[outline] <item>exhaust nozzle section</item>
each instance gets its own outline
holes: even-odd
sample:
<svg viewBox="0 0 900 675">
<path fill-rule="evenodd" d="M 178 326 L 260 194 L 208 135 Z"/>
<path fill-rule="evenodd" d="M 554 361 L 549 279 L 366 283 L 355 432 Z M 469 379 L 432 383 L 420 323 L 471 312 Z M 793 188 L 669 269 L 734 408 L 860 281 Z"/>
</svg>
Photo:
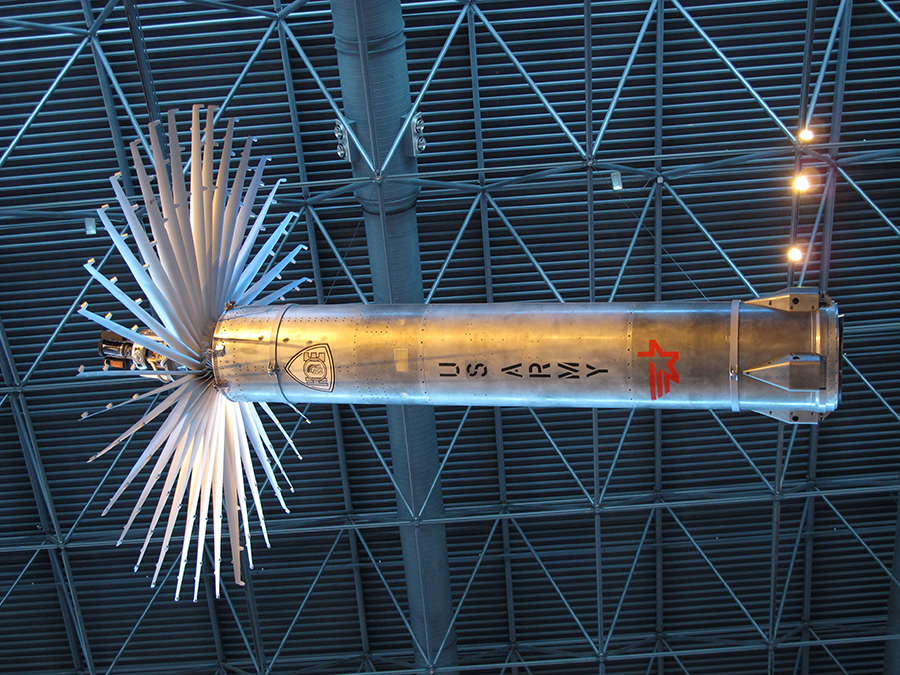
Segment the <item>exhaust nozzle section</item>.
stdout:
<svg viewBox="0 0 900 675">
<path fill-rule="evenodd" d="M 231 400 L 338 403 L 749 410 L 792 423 L 815 423 L 837 408 L 840 388 L 841 340 L 837 305 L 814 289 L 792 289 L 748 301 L 590 304 L 372 305 L 237 307 L 222 315 L 214 332 L 213 363 L 217 385 Z"/>
</svg>

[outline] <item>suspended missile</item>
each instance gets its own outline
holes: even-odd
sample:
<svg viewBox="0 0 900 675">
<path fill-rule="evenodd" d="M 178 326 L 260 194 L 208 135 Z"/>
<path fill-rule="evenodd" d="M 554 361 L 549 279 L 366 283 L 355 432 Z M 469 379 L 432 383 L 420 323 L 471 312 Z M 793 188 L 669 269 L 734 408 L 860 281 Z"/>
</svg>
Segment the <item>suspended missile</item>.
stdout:
<svg viewBox="0 0 900 675">
<path fill-rule="evenodd" d="M 135 568 L 139 566 L 159 524 L 166 520 L 151 585 L 155 584 L 174 536 L 182 541 L 174 598 L 179 599 L 192 540 L 196 536 L 193 600 L 197 601 L 207 536 L 211 530 L 215 593 L 219 595 L 223 536 L 227 536 L 236 583 L 241 583 L 241 556 L 252 569 L 248 491 L 266 544 L 268 539 L 253 454 L 285 511 L 275 469 L 289 482 L 260 415 L 261 410 L 300 454 L 267 402 L 460 405 L 694 408 L 752 410 L 792 423 L 814 423 L 836 408 L 840 391 L 841 336 L 836 305 L 812 289 L 795 289 L 745 302 L 640 304 L 322 306 L 272 305 L 306 278 L 272 286 L 306 246 L 298 245 L 269 267 L 269 260 L 299 214 L 289 212 L 271 234 L 261 235 L 280 180 L 253 216 L 266 158 L 259 162 L 249 182 L 250 140 L 245 143 L 233 182 L 229 183 L 234 121 L 228 123 L 215 172 L 214 108 L 207 109 L 205 128 L 197 105 L 192 108 L 189 190 L 173 110 L 168 114 L 168 149 L 157 120 L 149 126 L 155 179 L 147 172 L 136 141 L 131 148 L 143 209 L 127 196 L 117 174 L 110 182 L 130 237 L 127 242 L 103 206 L 97 216 L 149 305 L 147 310 L 89 261 L 84 269 L 145 327 L 129 328 L 82 305 L 78 313 L 102 327 L 100 350 L 107 368 L 128 369 L 162 384 L 130 400 L 160 399 L 149 411 L 91 459 L 96 459 L 159 418 L 159 426 L 103 512 L 108 512 L 143 470 L 150 473 L 117 542 L 121 543 L 152 495 L 158 497 Z M 184 531 L 178 538 L 174 528 L 184 505 Z"/>
<path fill-rule="evenodd" d="M 335 403 L 743 410 L 758 412 L 790 423 L 815 423 L 836 409 L 840 394 L 841 333 L 837 305 L 814 289 L 794 288 L 748 301 L 590 304 L 370 305 L 234 307 L 219 318 L 213 337 L 212 362 L 216 388 L 233 402 Z"/>
</svg>

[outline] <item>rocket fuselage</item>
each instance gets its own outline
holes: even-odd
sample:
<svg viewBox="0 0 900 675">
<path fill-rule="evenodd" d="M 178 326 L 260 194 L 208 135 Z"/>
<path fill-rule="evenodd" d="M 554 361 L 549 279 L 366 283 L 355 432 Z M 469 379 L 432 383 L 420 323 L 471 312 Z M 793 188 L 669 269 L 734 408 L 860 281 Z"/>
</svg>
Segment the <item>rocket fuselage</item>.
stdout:
<svg viewBox="0 0 900 675">
<path fill-rule="evenodd" d="M 840 384 L 840 339 L 837 306 L 814 291 L 792 289 L 748 302 L 619 303 L 607 304 L 364 305 L 237 307 L 222 315 L 215 330 L 213 362 L 217 385 L 232 400 L 340 403 L 752 410 L 793 422 L 814 422 L 837 407 Z"/>
</svg>

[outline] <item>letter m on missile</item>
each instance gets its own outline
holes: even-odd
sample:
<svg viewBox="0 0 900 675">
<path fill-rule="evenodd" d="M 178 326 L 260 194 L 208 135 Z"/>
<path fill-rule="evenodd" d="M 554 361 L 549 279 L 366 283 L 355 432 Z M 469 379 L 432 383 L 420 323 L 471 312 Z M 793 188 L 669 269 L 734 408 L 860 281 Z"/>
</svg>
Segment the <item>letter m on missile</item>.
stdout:
<svg viewBox="0 0 900 675">
<path fill-rule="evenodd" d="M 650 358 L 659 357 L 667 359 L 663 366 L 652 360 L 649 363 L 649 380 L 651 396 L 651 400 L 655 400 L 670 392 L 670 382 L 680 383 L 679 375 L 674 365 L 679 357 L 679 352 L 675 351 L 667 352 L 662 350 L 656 340 L 649 340 L 648 351 L 638 352 L 638 356 Z"/>
</svg>

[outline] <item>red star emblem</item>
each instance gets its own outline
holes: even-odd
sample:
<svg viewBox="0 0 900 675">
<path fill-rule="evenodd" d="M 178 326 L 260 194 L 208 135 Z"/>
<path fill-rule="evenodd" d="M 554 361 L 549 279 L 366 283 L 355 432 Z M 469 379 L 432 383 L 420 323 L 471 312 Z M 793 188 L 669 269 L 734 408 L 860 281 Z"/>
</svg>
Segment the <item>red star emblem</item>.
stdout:
<svg viewBox="0 0 900 675">
<path fill-rule="evenodd" d="M 651 400 L 656 400 L 670 391 L 670 382 L 680 383 L 679 375 L 674 366 L 679 357 L 679 352 L 675 351 L 667 352 L 662 350 L 656 340 L 650 340 L 647 351 L 638 353 L 638 357 L 650 357 L 658 356 L 668 359 L 664 367 L 658 368 L 653 361 L 649 361 L 649 378 L 651 394 Z"/>
</svg>

